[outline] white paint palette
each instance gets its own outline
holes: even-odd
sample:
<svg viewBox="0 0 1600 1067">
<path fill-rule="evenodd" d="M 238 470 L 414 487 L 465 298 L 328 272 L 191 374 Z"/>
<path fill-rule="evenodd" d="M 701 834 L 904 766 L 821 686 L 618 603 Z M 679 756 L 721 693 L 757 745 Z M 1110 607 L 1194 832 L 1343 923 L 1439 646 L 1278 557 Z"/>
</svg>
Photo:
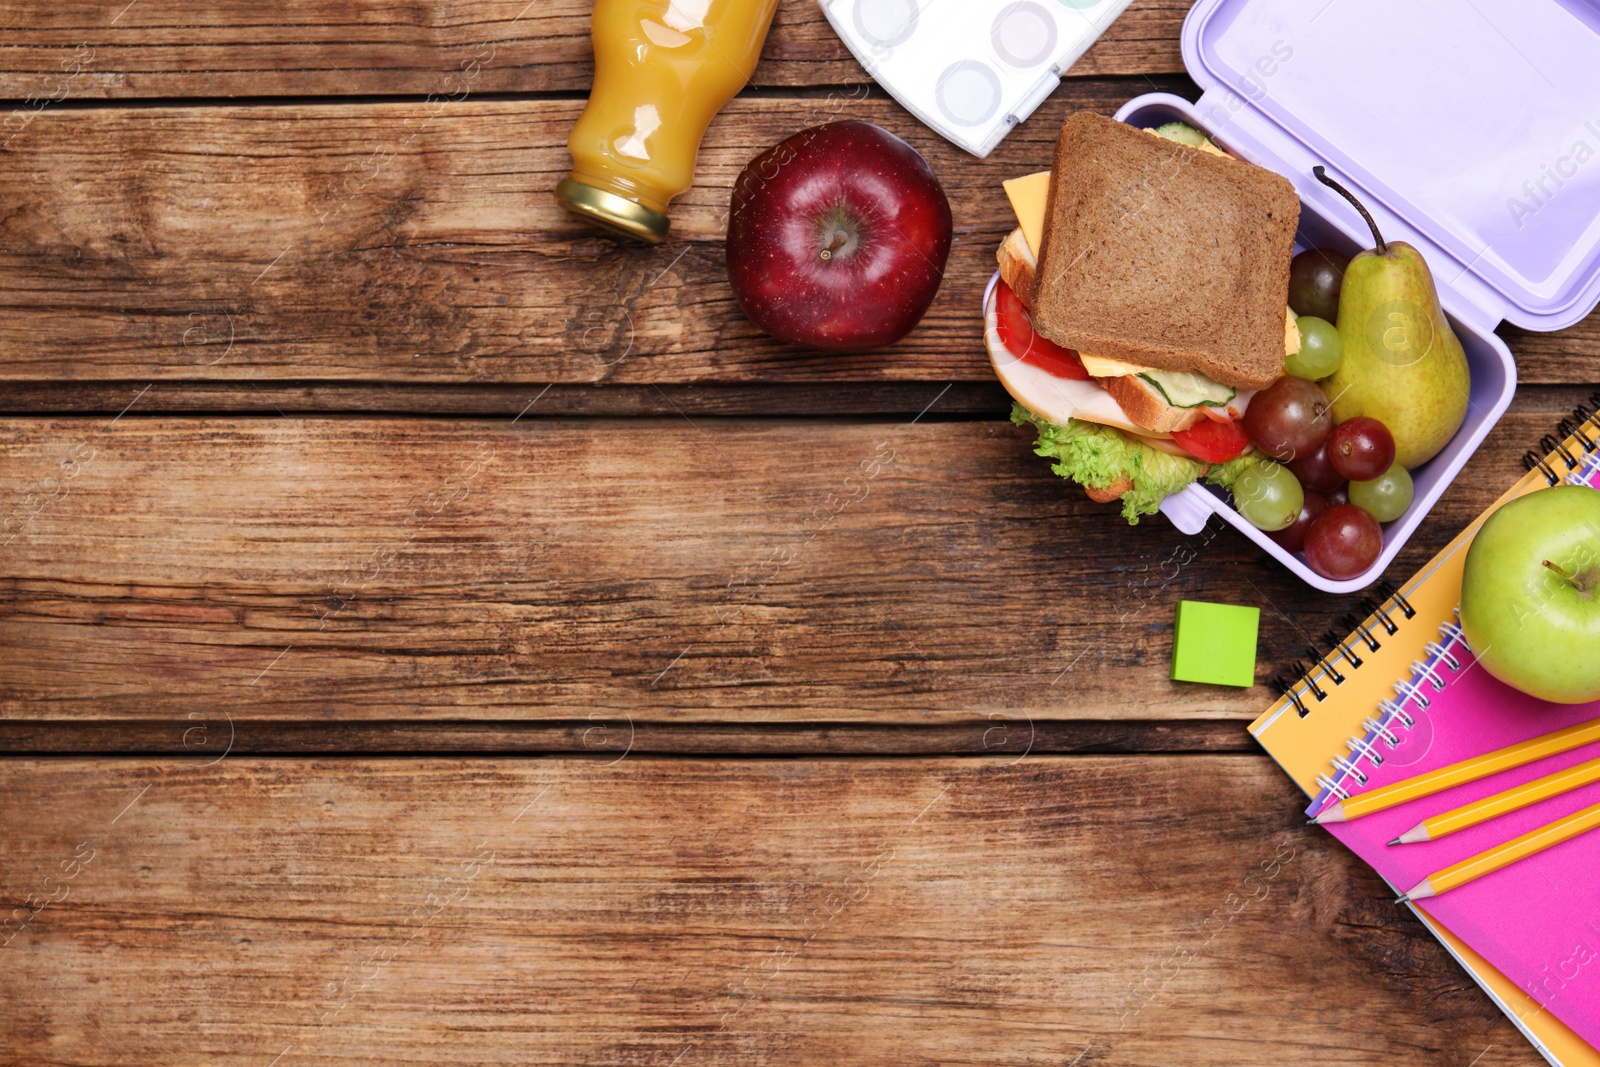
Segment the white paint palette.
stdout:
<svg viewBox="0 0 1600 1067">
<path fill-rule="evenodd" d="M 1060 78 L 1132 0 L 818 0 L 831 25 L 877 83 L 932 129 L 975 156 L 986 157 L 1013 127 L 1025 119 L 1056 88 Z"/>
</svg>

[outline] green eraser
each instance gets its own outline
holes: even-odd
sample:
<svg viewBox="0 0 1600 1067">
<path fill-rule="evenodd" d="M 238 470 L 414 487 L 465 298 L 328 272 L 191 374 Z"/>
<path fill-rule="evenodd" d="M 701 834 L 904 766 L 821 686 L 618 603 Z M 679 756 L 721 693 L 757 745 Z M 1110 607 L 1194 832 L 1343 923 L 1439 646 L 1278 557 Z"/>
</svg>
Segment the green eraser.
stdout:
<svg viewBox="0 0 1600 1067">
<path fill-rule="evenodd" d="M 1253 686 L 1260 612 L 1258 608 L 1183 600 L 1177 604 L 1171 679 L 1175 680 L 1244 687 Z"/>
</svg>

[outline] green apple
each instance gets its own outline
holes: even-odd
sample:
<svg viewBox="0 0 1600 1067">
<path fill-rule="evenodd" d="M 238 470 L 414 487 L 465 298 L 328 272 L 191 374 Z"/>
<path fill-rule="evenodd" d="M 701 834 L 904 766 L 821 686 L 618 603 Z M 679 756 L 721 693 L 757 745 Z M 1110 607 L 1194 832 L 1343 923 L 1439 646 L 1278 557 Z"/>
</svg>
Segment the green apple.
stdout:
<svg viewBox="0 0 1600 1067">
<path fill-rule="evenodd" d="M 1600 491 L 1581 486 L 1557 486 L 1528 494 L 1506 503 L 1485 521 L 1468 550 L 1463 571 L 1460 611 L 1462 626 L 1479 663 L 1496 678 L 1541 700 L 1577 704 L 1600 699 L 1600 530 Z"/>
</svg>

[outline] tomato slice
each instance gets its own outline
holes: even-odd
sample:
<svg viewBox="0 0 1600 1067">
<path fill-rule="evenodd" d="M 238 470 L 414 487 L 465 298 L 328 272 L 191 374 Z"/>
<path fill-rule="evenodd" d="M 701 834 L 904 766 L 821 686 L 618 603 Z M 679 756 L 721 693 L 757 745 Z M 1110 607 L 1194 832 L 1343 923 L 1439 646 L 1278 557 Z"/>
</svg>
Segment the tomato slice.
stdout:
<svg viewBox="0 0 1600 1067">
<path fill-rule="evenodd" d="M 1171 433 L 1173 440 L 1200 459 L 1209 463 L 1225 463 L 1244 453 L 1249 447 L 1249 438 L 1238 424 L 1230 421 L 1225 423 L 1208 419 L 1198 422 L 1191 429 Z"/>
<path fill-rule="evenodd" d="M 1091 380 L 1076 352 L 1058 345 L 1039 334 L 1033 328 L 1029 312 L 1011 288 L 1003 280 L 997 283 L 997 314 L 1000 339 L 1008 350 L 1022 360 L 1063 378 L 1085 381 Z"/>
</svg>

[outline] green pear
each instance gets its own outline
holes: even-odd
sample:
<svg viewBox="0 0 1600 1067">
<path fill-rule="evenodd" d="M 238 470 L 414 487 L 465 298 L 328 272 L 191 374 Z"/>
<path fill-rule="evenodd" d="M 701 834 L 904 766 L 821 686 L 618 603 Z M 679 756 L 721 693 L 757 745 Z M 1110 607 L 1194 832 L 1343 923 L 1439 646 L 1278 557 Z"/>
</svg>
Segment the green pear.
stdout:
<svg viewBox="0 0 1600 1067">
<path fill-rule="evenodd" d="M 1369 213 L 1354 196 L 1316 167 L 1315 175 L 1355 205 L 1371 229 L 1376 246 L 1355 256 L 1346 268 L 1340 295 L 1337 327 L 1345 350 L 1339 369 L 1322 383 L 1338 423 L 1357 416 L 1375 417 L 1389 429 L 1396 443 L 1396 462 L 1409 471 L 1441 452 L 1462 425 L 1469 407 L 1470 373 L 1463 348 L 1443 313 L 1431 271 L 1420 252 L 1409 243 L 1385 241 Z"/>
</svg>

